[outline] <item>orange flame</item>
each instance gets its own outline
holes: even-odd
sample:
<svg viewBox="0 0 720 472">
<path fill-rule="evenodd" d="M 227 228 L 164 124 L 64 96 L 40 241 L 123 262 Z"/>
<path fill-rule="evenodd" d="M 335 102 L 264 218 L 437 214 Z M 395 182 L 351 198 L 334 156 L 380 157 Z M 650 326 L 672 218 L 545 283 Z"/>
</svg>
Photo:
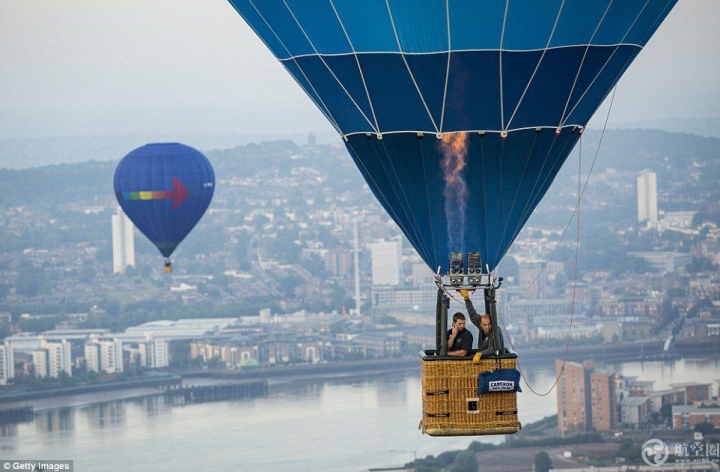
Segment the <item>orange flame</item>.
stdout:
<svg viewBox="0 0 720 472">
<path fill-rule="evenodd" d="M 464 178 L 464 170 L 467 164 L 468 146 L 468 133 L 460 132 L 443 135 L 438 145 L 439 150 L 444 155 L 441 164 L 445 186 L 444 192 L 446 217 L 448 232 L 448 250 L 453 251 L 462 251 L 464 247 L 465 224 L 468 195 L 468 188 Z"/>
</svg>

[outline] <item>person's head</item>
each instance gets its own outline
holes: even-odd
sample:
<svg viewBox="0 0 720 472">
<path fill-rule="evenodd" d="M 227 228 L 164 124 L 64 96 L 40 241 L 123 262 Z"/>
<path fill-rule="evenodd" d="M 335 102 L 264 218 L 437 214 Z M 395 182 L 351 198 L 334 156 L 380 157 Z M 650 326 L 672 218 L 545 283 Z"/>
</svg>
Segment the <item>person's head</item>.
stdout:
<svg viewBox="0 0 720 472">
<path fill-rule="evenodd" d="M 461 331 L 465 329 L 466 319 L 463 313 L 458 312 L 453 315 L 453 326 L 457 328 L 460 332 Z"/>
<path fill-rule="evenodd" d="M 491 319 L 489 315 L 486 314 L 481 317 L 481 324 L 480 326 L 484 333 L 488 335 L 492 328 L 492 326 Z"/>
</svg>

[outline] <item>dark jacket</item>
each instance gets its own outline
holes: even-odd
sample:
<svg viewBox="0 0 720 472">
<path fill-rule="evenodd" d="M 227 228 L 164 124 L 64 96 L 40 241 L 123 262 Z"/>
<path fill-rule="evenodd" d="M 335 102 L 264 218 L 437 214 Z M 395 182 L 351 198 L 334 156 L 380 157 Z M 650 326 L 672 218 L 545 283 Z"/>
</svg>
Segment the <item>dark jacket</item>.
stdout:
<svg viewBox="0 0 720 472">
<path fill-rule="evenodd" d="M 501 330 L 498 326 L 498 337 L 499 345 L 496 344 L 492 329 L 487 336 L 481 326 L 481 319 L 483 315 L 478 314 L 471 300 L 468 297 L 465 301 L 467 311 L 471 321 L 479 330 L 478 351 L 484 356 L 494 354 L 498 351 L 504 354 L 504 342 Z"/>
<path fill-rule="evenodd" d="M 452 346 L 448 345 L 448 352 L 460 350 L 465 350 L 467 355 L 469 356 L 473 346 L 473 337 L 472 333 L 468 329 L 464 329 L 455 339 Z M 448 341 L 452 332 L 452 328 L 447 331 L 447 336 Z"/>
</svg>

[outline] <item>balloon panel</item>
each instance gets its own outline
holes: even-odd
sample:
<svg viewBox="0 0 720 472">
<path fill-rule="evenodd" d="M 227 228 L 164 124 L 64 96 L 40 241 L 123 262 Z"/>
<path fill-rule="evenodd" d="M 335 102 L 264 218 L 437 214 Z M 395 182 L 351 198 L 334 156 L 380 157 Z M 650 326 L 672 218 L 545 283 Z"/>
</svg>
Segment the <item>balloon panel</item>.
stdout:
<svg viewBox="0 0 720 472">
<path fill-rule="evenodd" d="M 463 176 L 465 187 L 457 189 L 448 188 L 442 163 L 445 156 L 435 135 L 426 135 L 421 139 L 415 134 L 387 134 L 380 141 L 376 137 L 350 136 L 346 145 L 374 194 L 431 269 L 447 266 L 451 252 L 480 252 L 483 263 L 494 269 L 549 187 L 568 154 L 579 138 L 579 133 L 565 130 L 559 135 L 550 130 L 526 130 L 513 132 L 505 141 L 496 134 L 467 133 Z"/>
<path fill-rule="evenodd" d="M 376 196 L 432 269 L 446 265 L 449 252 L 480 252 L 491 271 L 500 260 L 548 188 L 590 118 L 676 3 L 672 0 L 623 1 L 611 0 L 482 1 L 458 0 L 371 0 L 360 2 L 353 0 L 229 0 L 297 81 L 342 136 L 352 156 Z M 459 162 L 442 165 L 447 153 L 439 149 L 434 135 L 465 135 L 463 161 L 455 175 L 448 169 Z M 448 180 L 461 185 L 447 188 Z"/>
</svg>

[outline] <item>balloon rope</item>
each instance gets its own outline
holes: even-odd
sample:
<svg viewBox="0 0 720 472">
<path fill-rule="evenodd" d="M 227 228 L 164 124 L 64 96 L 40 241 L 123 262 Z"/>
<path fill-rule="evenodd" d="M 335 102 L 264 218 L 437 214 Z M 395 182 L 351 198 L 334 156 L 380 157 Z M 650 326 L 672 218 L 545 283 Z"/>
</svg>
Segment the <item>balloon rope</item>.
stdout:
<svg viewBox="0 0 720 472">
<path fill-rule="evenodd" d="M 577 214 L 576 227 L 575 258 L 574 263 L 573 286 L 571 306 L 570 320 L 565 350 L 561 368 L 557 375 L 555 380 L 546 393 L 538 393 L 529 383 L 522 369 L 518 359 L 518 369 L 529 390 L 538 396 L 547 396 L 555 388 L 561 377 L 566 363 L 569 351 L 574 314 L 578 267 L 580 220 L 580 205 L 594 168 L 603 141 L 613 104 L 617 88 L 616 86 L 612 91 L 611 99 L 601 135 L 589 172 L 582 188 L 580 187 L 581 177 L 582 143 L 582 137 L 580 138 L 579 143 L 578 178 L 578 197 L 575 209 L 569 220 L 567 225 L 553 251 L 543 268 L 537 275 L 533 281 L 523 290 L 519 296 L 507 304 L 510 305 L 521 299 L 522 295 L 536 282 L 538 278 L 546 269 L 552 257 L 557 250 L 565 235 L 575 214 Z M 498 312 L 498 317 L 501 321 L 506 332 L 504 319 Z M 514 351 L 515 349 L 509 336 L 508 339 L 510 346 Z"/>
<path fill-rule="evenodd" d="M 575 106 L 573 107 L 565 118 L 565 120 L 572 115 L 575 110 L 583 100 L 585 96 L 592 88 L 607 66 L 620 48 L 621 45 L 630 43 L 624 43 L 629 34 L 642 15 L 650 1 L 651 0 L 646 0 L 645 3 L 636 16 L 631 25 L 629 25 L 623 37 L 615 46 L 612 52 L 606 60 L 602 67 L 598 71 L 583 93 L 575 103 Z M 620 69 L 622 71 L 626 70 L 628 66 L 635 56 L 631 54 L 627 57 L 624 68 Z M 621 74 L 618 74 L 613 81 L 613 87 L 619 79 Z M 635 46 L 642 50 L 642 46 L 636 44 Z M 564 126 L 564 120 L 562 124 Z"/>
<path fill-rule="evenodd" d="M 431 245 L 433 260 L 437 260 L 436 245 L 432 243 L 435 241 L 434 234 L 433 218 L 432 217 L 431 212 L 430 195 L 428 183 L 428 176 L 426 164 L 426 158 L 422 141 L 422 138 L 417 140 L 419 152 L 421 157 L 424 181 L 425 188 L 426 202 L 428 215 L 427 215 L 429 224 Z"/>
<path fill-rule="evenodd" d="M 516 302 L 522 300 L 522 297 L 544 272 L 563 241 L 576 212 L 578 211 L 579 201 L 569 219 L 567 224 L 554 248 L 543 267 L 536 276 L 520 294 L 507 305 L 512 305 Z M 601 135 L 595 155 L 592 162 L 591 167 L 582 190 L 582 196 L 584 194 L 595 165 L 604 137 L 607 127 L 611 110 L 613 105 L 616 92 L 616 86 L 612 92 L 610 105 L 606 117 Z"/>
<path fill-rule="evenodd" d="M 504 241 L 510 225 L 509 224 L 510 217 L 515 209 L 516 203 L 526 176 L 528 168 L 535 152 L 535 148 L 537 143 L 539 133 L 536 132 L 532 145 L 525 160 L 525 164 L 515 195 L 504 225 L 500 240 Z M 520 224 L 524 220 L 524 216 L 528 211 L 527 205 L 526 208 L 522 209 L 522 215 L 518 220 L 517 227 L 512 230 L 514 236 L 518 233 Z M 500 250 L 498 245 L 498 250 L 494 256 L 493 260 L 497 260 L 501 258 Z M 486 238 L 489 232 L 486 220 Z M 489 247 L 489 243 L 486 239 L 486 248 Z M 545 158 L 547 160 L 550 151 L 549 150 Z M 534 187 L 538 184 L 536 180 Z M 484 167 L 483 169 L 483 178 L 484 176 Z M 483 180 L 483 186 L 486 184 Z M 485 212 L 486 216 L 487 221 L 487 212 Z"/>
<path fill-rule="evenodd" d="M 509 0 L 505 3 L 505 9 L 503 19 L 503 23 L 498 51 L 499 85 L 500 116 L 501 120 L 500 129 L 504 131 L 506 130 L 504 118 L 504 98 L 503 75 L 503 46 L 508 14 Z"/>
<path fill-rule="evenodd" d="M 565 350 L 561 368 L 553 383 L 547 391 L 543 393 L 536 391 L 527 379 L 521 366 L 520 360 L 518 358 L 518 369 L 526 385 L 531 392 L 537 396 L 547 396 L 552 392 L 559 381 L 566 363 L 569 351 L 574 316 L 575 300 L 575 290 L 577 282 L 577 273 L 579 246 L 580 214 L 581 186 L 582 176 L 581 172 L 582 152 L 582 137 L 580 140 L 578 164 L 578 199 L 576 209 L 577 216 L 576 223 L 576 233 L 573 287 L 571 299 L 571 308 L 570 319 L 566 342 Z M 509 343 L 513 350 L 515 350 L 511 340 L 508 337 Z M 507 333 L 504 321 L 502 318 L 503 328 Z"/>
<path fill-rule="evenodd" d="M 385 141 L 379 140 L 378 142 L 384 153 L 385 159 L 380 159 L 382 165 L 389 180 L 393 181 L 400 188 L 400 192 L 395 192 L 397 200 L 404 203 L 402 206 L 409 225 L 408 229 L 412 231 L 416 239 L 423 247 L 423 252 L 427 252 L 427 244 L 419 227 L 412 203 L 408 197 L 408 193 L 402 184 L 402 180 L 394 164 L 394 160 L 390 154 L 390 152 L 385 145 Z M 389 166 L 392 172 L 392 179 L 387 167 Z M 392 188 L 395 189 L 395 184 Z M 387 161 L 387 166 L 385 164 Z"/>
<path fill-rule="evenodd" d="M 359 155 L 353 146 L 351 142 L 347 142 L 349 146 L 356 158 L 355 160 L 359 167 L 362 166 L 363 174 L 384 208 L 404 234 L 413 234 L 417 237 L 418 243 L 422 248 L 415 248 L 423 259 L 427 260 L 428 250 L 422 236 L 417 233 L 417 225 L 413 226 L 411 219 L 414 220 L 414 215 L 410 218 L 412 212 L 410 208 L 405 195 L 405 205 L 399 194 L 395 185 L 391 186 L 392 193 L 384 193 L 365 165 L 364 161 L 360 159 Z M 373 141 L 372 148 L 376 158 L 384 172 L 388 181 L 393 182 L 392 177 L 386 166 L 385 161 L 391 159 L 387 150 L 383 145 L 384 156 L 388 159 L 384 159 Z M 390 204 L 391 198 L 394 193 L 395 201 L 400 203 L 400 209 Z M 397 174 L 393 169 L 396 183 L 397 181 Z M 400 218 L 402 216 L 407 218 Z"/>
<path fill-rule="evenodd" d="M 249 3 L 265 25 L 270 31 L 278 42 L 283 48 L 287 54 L 288 59 L 278 59 L 281 64 L 290 74 L 293 79 L 316 105 L 322 113 L 339 134 L 342 134 L 342 130 L 332 114 L 328 106 L 322 100 L 319 94 L 294 56 L 290 52 L 289 48 L 285 45 L 280 35 L 276 32 L 271 23 L 264 16 L 254 3 L 254 0 L 250 0 Z M 303 76 L 307 84 L 312 91 L 312 95 L 307 89 L 288 68 L 285 64 L 287 60 L 292 61 Z M 245 19 L 247 24 L 252 28 L 257 35 L 266 45 L 271 51 L 272 49 L 262 35 L 256 28 L 239 9 L 235 10 Z M 294 19 L 295 16 L 290 9 L 290 7 L 284 4 Z M 302 30 L 301 26 L 298 22 L 298 27 Z M 318 101 L 313 98 L 317 97 Z M 361 114 L 363 110 L 359 110 Z"/>
<path fill-rule="evenodd" d="M 338 12 L 333 0 L 330 0 L 330 4 L 346 39 L 352 50 L 352 54 L 355 60 L 358 69 L 359 75 L 362 81 L 365 93 L 372 116 L 373 121 L 375 125 L 375 129 L 379 131 L 380 129 L 376 115 L 372 98 L 368 89 L 367 83 L 359 59 L 358 54 L 342 20 Z"/>
<path fill-rule="evenodd" d="M 562 115 L 561 123 L 565 122 L 568 115 L 566 115 L 567 111 L 569 105 L 582 70 L 588 53 L 596 35 L 607 15 L 607 14 L 611 7 L 613 2 L 608 2 L 608 6 L 606 8 L 586 46 L 579 66 L 565 104 Z"/>
<path fill-rule="evenodd" d="M 551 153 L 557 142 L 557 134 L 555 134 L 552 142 L 540 167 L 540 170 L 536 173 L 536 177 L 529 194 L 533 198 L 529 198 L 524 209 L 523 209 L 515 227 L 512 232 L 510 240 L 514 240 L 523 228 L 523 223 L 527 221 L 541 196 L 543 189 L 549 186 L 548 181 L 554 173 L 550 172 L 545 173 L 545 178 L 541 181 L 540 179 L 546 166 L 552 167 L 563 164 L 564 160 L 548 164 Z M 564 148 L 569 145 L 570 140 L 566 140 L 557 154 L 558 158 L 564 154 Z M 506 218 L 505 226 L 503 230 L 503 238 L 505 238 L 510 222 L 509 218 Z M 499 260 L 505 254 L 501 254 L 500 246 L 493 260 Z M 526 162 L 529 162 L 531 154 L 527 155 Z"/>
<path fill-rule="evenodd" d="M 485 166 L 486 162 L 485 149 L 485 137 L 484 133 L 481 137 L 481 153 L 482 175 L 483 205 L 487 205 L 487 194 L 486 179 Z M 489 249 L 489 234 L 490 230 L 488 222 L 488 210 L 483 211 L 485 223 L 485 247 Z M 489 261 L 485 261 L 486 264 Z"/>
<path fill-rule="evenodd" d="M 347 97 L 353 104 L 360 115 L 364 118 L 368 125 L 380 131 L 377 127 L 377 121 L 375 124 L 369 119 L 360 105 L 356 101 L 354 96 L 347 89 L 344 83 L 337 76 L 334 71 L 327 63 L 324 56 L 317 49 L 311 38 L 307 33 L 290 6 L 284 1 L 285 6 L 305 38 L 314 51 L 315 55 L 322 63 L 325 67 L 327 71 L 335 80 L 337 84 L 343 91 Z M 326 115 L 330 118 L 332 123 L 336 125 L 337 130 L 341 128 L 334 118 L 329 107 L 325 104 L 320 95 L 314 88 L 311 82 L 294 57 L 292 58 L 299 70 L 301 70 L 307 81 L 312 87 L 316 97 L 327 111 Z M 310 96 L 311 100 L 314 97 Z M 372 107 L 372 102 L 369 103 Z M 301 86 L 303 85 L 298 82 Z"/>
<path fill-rule="evenodd" d="M 423 95 L 411 68 L 407 61 L 407 53 L 403 50 L 403 46 L 399 36 L 390 4 L 388 0 L 386 0 L 386 5 L 393 32 L 399 52 L 411 80 L 427 114 L 427 118 L 431 121 L 437 133 L 443 131 L 437 125 L 424 96 Z M 449 72 L 450 57 L 449 50 L 448 53 L 447 69 Z M 446 83 L 445 90 L 447 90 L 448 72 L 446 72 Z M 444 98 L 443 101 L 443 108 L 441 120 L 444 116 Z"/>
<path fill-rule="evenodd" d="M 507 125 L 503 124 L 505 132 L 510 128 L 510 125 L 521 106 L 524 99 L 540 67 L 551 44 L 561 15 L 565 4 L 565 0 L 563 0 L 558 10 L 553 27 L 550 33 L 546 44 L 542 51 L 541 55 L 536 64 L 533 72 L 523 92 L 518 101 L 516 106 L 507 122 Z"/>
<path fill-rule="evenodd" d="M 529 219 L 534 209 L 551 184 L 553 176 L 557 174 L 559 168 L 553 173 L 553 167 L 561 167 L 565 161 L 561 156 L 566 155 L 565 148 L 571 143 L 571 139 L 566 139 L 564 144 L 556 144 L 562 147 L 556 155 L 556 161 L 549 163 L 549 158 L 551 153 L 557 142 L 557 135 L 556 135 L 541 166 L 532 190 L 530 194 L 533 198 L 528 200 L 525 208 L 511 236 L 512 241 L 521 231 L 524 223 Z M 539 179 L 545 173 L 545 177 L 541 182 Z M 549 171 L 545 172 L 546 165 L 549 167 Z"/>
</svg>

